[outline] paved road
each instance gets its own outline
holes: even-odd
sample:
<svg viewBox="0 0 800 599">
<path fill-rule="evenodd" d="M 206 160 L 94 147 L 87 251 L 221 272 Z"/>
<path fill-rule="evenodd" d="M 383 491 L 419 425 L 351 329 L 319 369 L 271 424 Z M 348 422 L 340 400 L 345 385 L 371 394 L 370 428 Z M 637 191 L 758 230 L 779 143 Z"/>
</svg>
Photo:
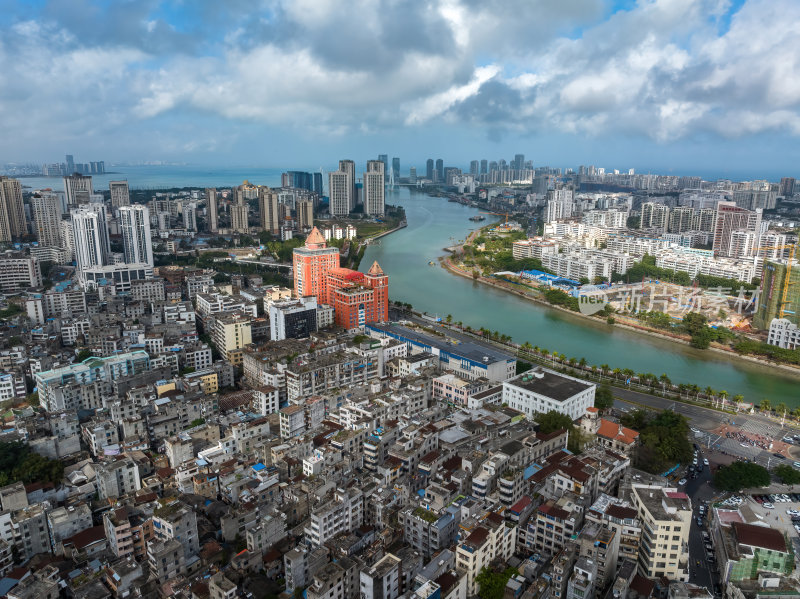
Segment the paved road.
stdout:
<svg viewBox="0 0 800 599">
<path fill-rule="evenodd" d="M 685 491 L 691 499 L 693 510 L 693 516 L 689 538 L 690 574 L 690 582 L 712 590 L 716 581 L 717 576 L 713 575 L 707 559 L 708 555 L 705 549 L 702 534 L 706 527 L 701 528 L 696 523 L 696 519 L 699 515 L 699 506 L 704 502 L 710 503 L 716 496 L 716 492 L 709 483 L 711 479 L 710 469 L 705 466 L 697 478 L 688 480 Z M 701 449 L 697 460 L 702 463 L 704 455 Z"/>
<path fill-rule="evenodd" d="M 626 389 L 613 388 L 613 392 L 616 399 L 615 407 L 631 409 L 628 402 L 656 409 L 671 409 L 685 416 L 693 427 L 706 431 L 714 430 L 724 423 L 732 424 L 748 432 L 779 440 L 786 434 L 794 434 L 796 430 L 760 415 L 750 415 L 746 414 L 730 415 L 707 408 L 674 401 Z M 774 465 L 780 459 L 775 457 L 772 452 L 751 446 L 743 447 L 738 441 L 706 433 L 697 436 L 700 443 L 735 456 L 747 458 L 768 467 Z"/>
</svg>

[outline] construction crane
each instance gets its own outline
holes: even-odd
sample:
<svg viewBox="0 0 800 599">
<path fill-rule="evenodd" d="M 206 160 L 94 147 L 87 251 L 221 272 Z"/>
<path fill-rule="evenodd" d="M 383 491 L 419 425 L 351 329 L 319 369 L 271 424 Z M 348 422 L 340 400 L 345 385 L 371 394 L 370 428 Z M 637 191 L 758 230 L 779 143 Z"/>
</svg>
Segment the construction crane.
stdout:
<svg viewBox="0 0 800 599">
<path fill-rule="evenodd" d="M 778 314 L 780 318 L 784 318 L 788 301 L 789 286 L 798 284 L 800 282 L 790 283 L 792 264 L 797 248 L 797 243 L 793 244 L 774 246 L 758 247 L 754 249 L 756 253 L 767 250 L 789 250 L 787 265 L 786 275 L 783 283 L 781 295 L 781 300 L 779 304 L 779 310 Z"/>
<path fill-rule="evenodd" d="M 505 222 L 506 226 L 508 224 L 508 220 L 509 214 L 508 212 L 498 213 L 500 212 L 480 212 L 480 214 L 486 214 L 491 215 L 504 216 L 505 218 Z"/>
</svg>

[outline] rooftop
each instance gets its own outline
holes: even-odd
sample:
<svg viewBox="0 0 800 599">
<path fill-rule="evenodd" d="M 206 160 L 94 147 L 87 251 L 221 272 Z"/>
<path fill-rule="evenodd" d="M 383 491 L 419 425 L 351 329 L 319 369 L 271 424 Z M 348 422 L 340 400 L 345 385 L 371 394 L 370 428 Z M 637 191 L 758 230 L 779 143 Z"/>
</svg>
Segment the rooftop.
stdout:
<svg viewBox="0 0 800 599">
<path fill-rule="evenodd" d="M 594 385 L 542 368 L 537 369 L 510 379 L 505 383 L 549 398 L 561 402 L 569 399 L 582 392 L 594 387 Z"/>
</svg>

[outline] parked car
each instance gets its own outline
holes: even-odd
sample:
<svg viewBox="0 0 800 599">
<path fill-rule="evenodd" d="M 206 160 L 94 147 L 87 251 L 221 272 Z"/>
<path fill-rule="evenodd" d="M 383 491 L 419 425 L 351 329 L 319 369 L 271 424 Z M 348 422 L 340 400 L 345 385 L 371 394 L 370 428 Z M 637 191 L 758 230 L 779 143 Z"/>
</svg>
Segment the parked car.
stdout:
<svg viewBox="0 0 800 599">
<path fill-rule="evenodd" d="M 703 527 L 703 520 L 702 518 L 698 516 L 696 519 L 696 522 L 699 527 Z"/>
<path fill-rule="evenodd" d="M 708 459 L 704 459 L 703 462 L 704 465 L 707 466 L 709 465 L 709 463 Z"/>
<path fill-rule="evenodd" d="M 762 506 L 768 509 L 774 509 L 774 505 L 773 504 L 769 502 L 765 502 Z"/>
<path fill-rule="evenodd" d="M 688 480 L 684 478 L 679 481 L 679 485 L 685 485 L 687 481 Z"/>
</svg>

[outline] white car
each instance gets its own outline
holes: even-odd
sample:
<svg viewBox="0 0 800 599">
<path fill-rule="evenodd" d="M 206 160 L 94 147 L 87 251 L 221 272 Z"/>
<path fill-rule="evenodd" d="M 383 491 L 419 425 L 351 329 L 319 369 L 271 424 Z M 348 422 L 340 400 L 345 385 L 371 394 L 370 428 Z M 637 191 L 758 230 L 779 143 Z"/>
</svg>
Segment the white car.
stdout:
<svg viewBox="0 0 800 599">
<path fill-rule="evenodd" d="M 690 430 L 693 432 L 697 433 L 702 432 L 699 429 L 692 427 Z"/>
<path fill-rule="evenodd" d="M 787 515 L 797 515 L 799 513 L 797 510 L 791 509 L 787 509 L 786 512 Z"/>
<path fill-rule="evenodd" d="M 764 508 L 770 509 L 774 509 L 774 505 L 772 503 L 766 502 L 763 505 Z"/>
<path fill-rule="evenodd" d="M 679 485 L 683 485 L 686 484 L 687 480 L 687 479 L 684 478 L 679 481 Z"/>
<path fill-rule="evenodd" d="M 709 461 L 708 459 L 704 459 L 703 462 L 705 466 L 709 466 Z"/>
</svg>

